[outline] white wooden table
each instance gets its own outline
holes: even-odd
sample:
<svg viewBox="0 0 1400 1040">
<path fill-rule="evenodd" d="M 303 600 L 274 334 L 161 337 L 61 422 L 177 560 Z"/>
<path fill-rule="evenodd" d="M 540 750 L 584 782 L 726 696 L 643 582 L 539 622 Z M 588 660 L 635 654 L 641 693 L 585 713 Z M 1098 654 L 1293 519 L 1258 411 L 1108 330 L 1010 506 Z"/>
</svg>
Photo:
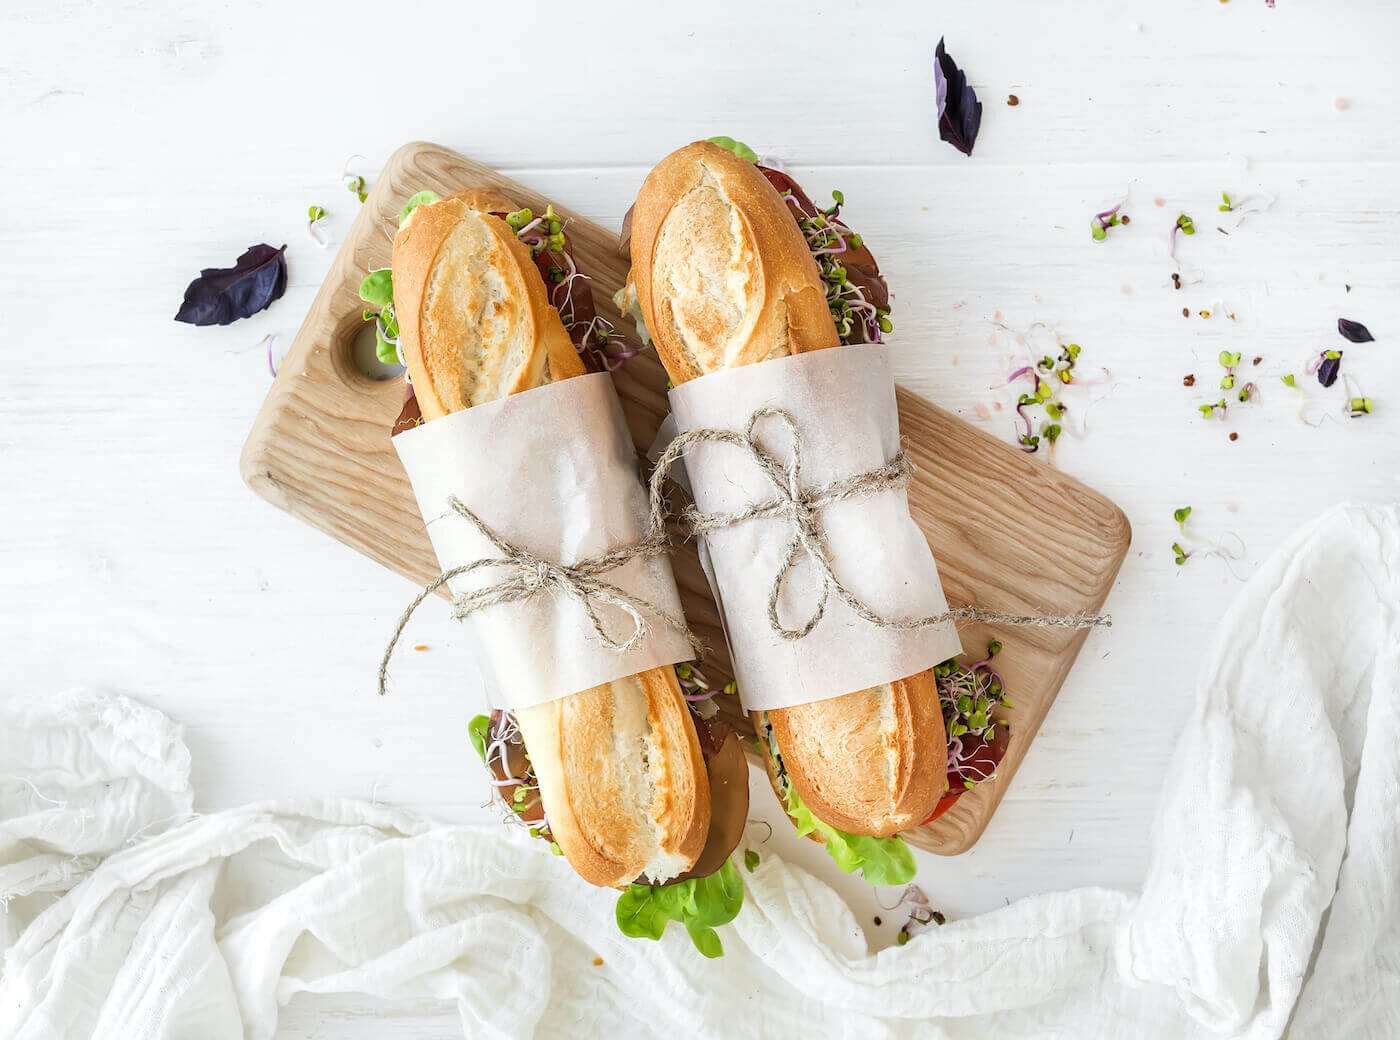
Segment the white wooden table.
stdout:
<svg viewBox="0 0 1400 1040">
<path fill-rule="evenodd" d="M 1045 3 L 616 5 L 312 4 L 255 0 L 229 6 L 12 0 L 0 16 L 0 180 L 9 212 L 0 235 L 8 377 L 0 387 L 0 691 L 47 690 L 90 683 L 136 695 L 186 723 L 201 810 L 294 793 L 375 797 L 451 820 L 483 818 L 484 785 L 462 727 L 475 710 L 449 620 L 424 612 L 412 638 L 431 650 L 399 657 L 393 696 L 374 696 L 376 657 L 410 590 L 402 581 L 258 500 L 238 481 L 237 453 L 269 381 L 261 338 L 293 334 L 332 258 L 305 234 L 306 207 L 324 205 L 334 242 L 359 206 L 338 179 L 348 155 L 369 178 L 399 143 L 432 138 L 492 165 L 615 227 L 650 164 L 681 142 L 723 132 L 783 160 L 815 197 L 836 186 L 895 289 L 896 369 L 902 383 L 1008 439 L 1015 391 L 1001 389 L 1019 330 L 1043 321 L 1083 347 L 1082 366 L 1109 368 L 1083 440 L 1062 439 L 1054 461 L 1119 501 L 1135 525 L 1134 545 L 1110 603 L 1115 629 L 1092 636 L 1000 811 L 977 849 L 952 861 L 923 856 L 921 880 L 935 903 L 957 916 L 1031 893 L 1081 884 L 1134 887 L 1144 871 L 1151 814 L 1202 655 L 1240 582 L 1219 558 L 1173 563 L 1174 507 L 1190 504 L 1201 541 L 1237 534 L 1249 558 L 1232 566 L 1242 578 L 1295 527 L 1339 499 L 1394 500 L 1400 488 L 1400 77 L 1394 57 L 1400 10 L 1382 0 L 1344 4 L 1199 0 L 1191 4 Z M 195 329 L 171 321 L 187 280 L 258 242 L 289 243 L 290 287 L 269 311 L 227 328 Z M 295 1003 L 282 1018 L 286 1037 L 458 1035 L 451 1009 L 344 1001 Z M 973 159 L 937 140 L 931 54 L 941 34 L 986 104 Z M 1349 420 L 1302 366 L 1326 346 L 1345 349 L 1343 369 L 1375 403 L 1374 415 Z M 1262 400 L 1208 423 L 1196 407 L 1216 399 L 1221 349 L 1242 351 Z M 897 927 L 860 882 L 839 878 L 879 944 Z M 1273 207 L 1242 222 L 1217 210 L 1221 192 L 1275 195 Z M 1184 210 L 1199 230 L 1179 244 L 1188 285 L 1173 289 L 1167 230 Z M 779 827 L 768 846 L 835 877 L 821 852 Z M 1088 219 L 1125 196 L 1133 224 L 1092 242 Z M 1379 342 L 1353 346 L 1337 338 L 1339 315 L 1366 322 Z M 1300 423 L 1282 373 L 1297 374 L 1319 428 Z M 756 816 L 776 816 L 766 785 L 755 784 Z"/>
</svg>

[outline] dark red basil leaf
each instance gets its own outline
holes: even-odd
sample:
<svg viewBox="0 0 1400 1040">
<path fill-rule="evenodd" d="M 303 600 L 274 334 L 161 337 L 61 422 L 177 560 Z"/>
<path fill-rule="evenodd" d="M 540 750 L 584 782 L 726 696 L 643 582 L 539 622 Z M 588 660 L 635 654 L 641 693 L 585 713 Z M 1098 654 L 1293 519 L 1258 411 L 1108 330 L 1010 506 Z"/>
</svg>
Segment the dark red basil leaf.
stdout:
<svg viewBox="0 0 1400 1040">
<path fill-rule="evenodd" d="M 935 79 L 937 108 L 940 139 L 951 144 L 965 155 L 971 155 L 980 127 L 982 107 L 972 87 L 967 84 L 966 76 L 946 52 L 941 38 L 936 48 Z"/>
<path fill-rule="evenodd" d="M 1338 318 L 1338 330 L 1342 337 L 1353 343 L 1373 342 L 1374 338 L 1367 328 L 1363 324 L 1343 318 Z"/>
<path fill-rule="evenodd" d="M 1342 351 L 1335 351 L 1338 357 L 1332 358 L 1324 356 L 1317 370 L 1317 377 L 1320 384 L 1324 387 L 1331 387 L 1337 380 L 1340 368 Z"/>
<path fill-rule="evenodd" d="M 286 244 L 279 249 L 266 244 L 252 245 L 231 267 L 226 269 L 203 269 L 198 277 L 188 285 L 175 320 L 199 326 L 226 325 L 261 311 L 284 294 L 287 281 Z"/>
</svg>

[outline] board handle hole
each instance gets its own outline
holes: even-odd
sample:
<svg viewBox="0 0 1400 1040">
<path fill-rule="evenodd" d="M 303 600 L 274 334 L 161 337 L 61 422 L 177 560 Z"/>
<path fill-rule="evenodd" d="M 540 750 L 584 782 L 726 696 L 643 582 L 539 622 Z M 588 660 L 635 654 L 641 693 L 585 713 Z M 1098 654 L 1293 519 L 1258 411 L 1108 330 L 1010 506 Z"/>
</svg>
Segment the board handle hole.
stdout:
<svg viewBox="0 0 1400 1040">
<path fill-rule="evenodd" d="M 406 367 L 397 363 L 386 363 L 378 359 L 375 326 L 375 322 L 359 322 L 359 327 L 353 331 L 349 344 L 349 359 L 354 369 L 363 377 L 372 382 L 381 383 L 397 379 L 403 375 Z"/>
</svg>

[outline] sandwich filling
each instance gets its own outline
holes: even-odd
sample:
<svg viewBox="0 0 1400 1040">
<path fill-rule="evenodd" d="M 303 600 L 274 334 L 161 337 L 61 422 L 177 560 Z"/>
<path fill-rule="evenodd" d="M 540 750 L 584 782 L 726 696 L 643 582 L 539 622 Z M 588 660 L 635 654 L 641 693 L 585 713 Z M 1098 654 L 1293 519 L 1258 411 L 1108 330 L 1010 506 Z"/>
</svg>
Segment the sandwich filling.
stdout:
<svg viewBox="0 0 1400 1040">
<path fill-rule="evenodd" d="M 620 894 L 615 916 L 620 930 L 627 936 L 659 939 L 668 921 L 683 923 L 697 948 L 709 958 L 722 955 L 722 946 L 714 928 L 734 919 L 743 903 L 743 885 L 728 857 L 740 838 L 747 813 L 747 769 L 730 725 L 721 718 L 717 698 L 736 695 L 734 683 L 714 687 L 694 664 L 676 665 L 677 677 L 695 728 L 711 783 L 713 819 L 704 850 L 690 870 L 669 878 L 641 876 Z M 504 810 L 506 820 L 549 844 L 554 855 L 563 854 L 553 836 L 540 796 L 538 780 L 513 712 L 497 710 L 471 719 L 469 729 L 473 745 L 489 771 L 495 799 Z M 729 797 L 717 796 L 717 778 L 736 789 Z M 634 755 L 638 749 L 618 746 L 617 755 Z"/>
<path fill-rule="evenodd" d="M 1001 675 L 992 665 L 993 658 L 1001 651 L 1001 644 L 993 640 L 984 659 L 971 665 L 964 665 L 953 658 L 934 668 L 948 740 L 947 790 L 928 820 L 933 821 L 950 809 L 960 796 L 980 783 L 993 779 L 1010 743 L 1010 723 L 1001 714 L 1012 706 L 1006 695 Z"/>
<path fill-rule="evenodd" d="M 859 870 L 871 885 L 900 885 L 910 882 L 918 870 L 912 853 L 900 837 L 881 838 L 850 834 L 839 830 L 819 818 L 807 807 L 794 787 L 784 767 L 775 732 L 765 716 L 758 728 L 759 745 L 768 758 L 770 773 L 786 810 L 796 826 L 799 836 L 815 835 L 823 843 L 829 856 L 844 873 L 852 873 Z"/>
</svg>

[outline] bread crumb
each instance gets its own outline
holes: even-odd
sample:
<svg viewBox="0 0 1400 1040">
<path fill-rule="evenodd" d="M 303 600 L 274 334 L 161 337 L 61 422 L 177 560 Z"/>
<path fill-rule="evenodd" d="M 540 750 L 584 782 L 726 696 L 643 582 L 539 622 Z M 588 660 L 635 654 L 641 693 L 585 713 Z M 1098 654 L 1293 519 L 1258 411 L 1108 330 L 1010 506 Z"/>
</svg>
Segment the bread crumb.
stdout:
<svg viewBox="0 0 1400 1040">
<path fill-rule="evenodd" d="M 597 967 L 603 966 L 605 960 L 600 956 L 595 956 L 592 960 L 592 966 Z"/>
<path fill-rule="evenodd" d="M 1160 197 L 1156 197 L 1153 201 L 1155 206 L 1159 208 L 1165 206 L 1165 199 Z"/>
<path fill-rule="evenodd" d="M 428 645 L 424 644 L 419 644 L 412 647 L 416 651 L 425 651 L 429 649 Z"/>
</svg>

